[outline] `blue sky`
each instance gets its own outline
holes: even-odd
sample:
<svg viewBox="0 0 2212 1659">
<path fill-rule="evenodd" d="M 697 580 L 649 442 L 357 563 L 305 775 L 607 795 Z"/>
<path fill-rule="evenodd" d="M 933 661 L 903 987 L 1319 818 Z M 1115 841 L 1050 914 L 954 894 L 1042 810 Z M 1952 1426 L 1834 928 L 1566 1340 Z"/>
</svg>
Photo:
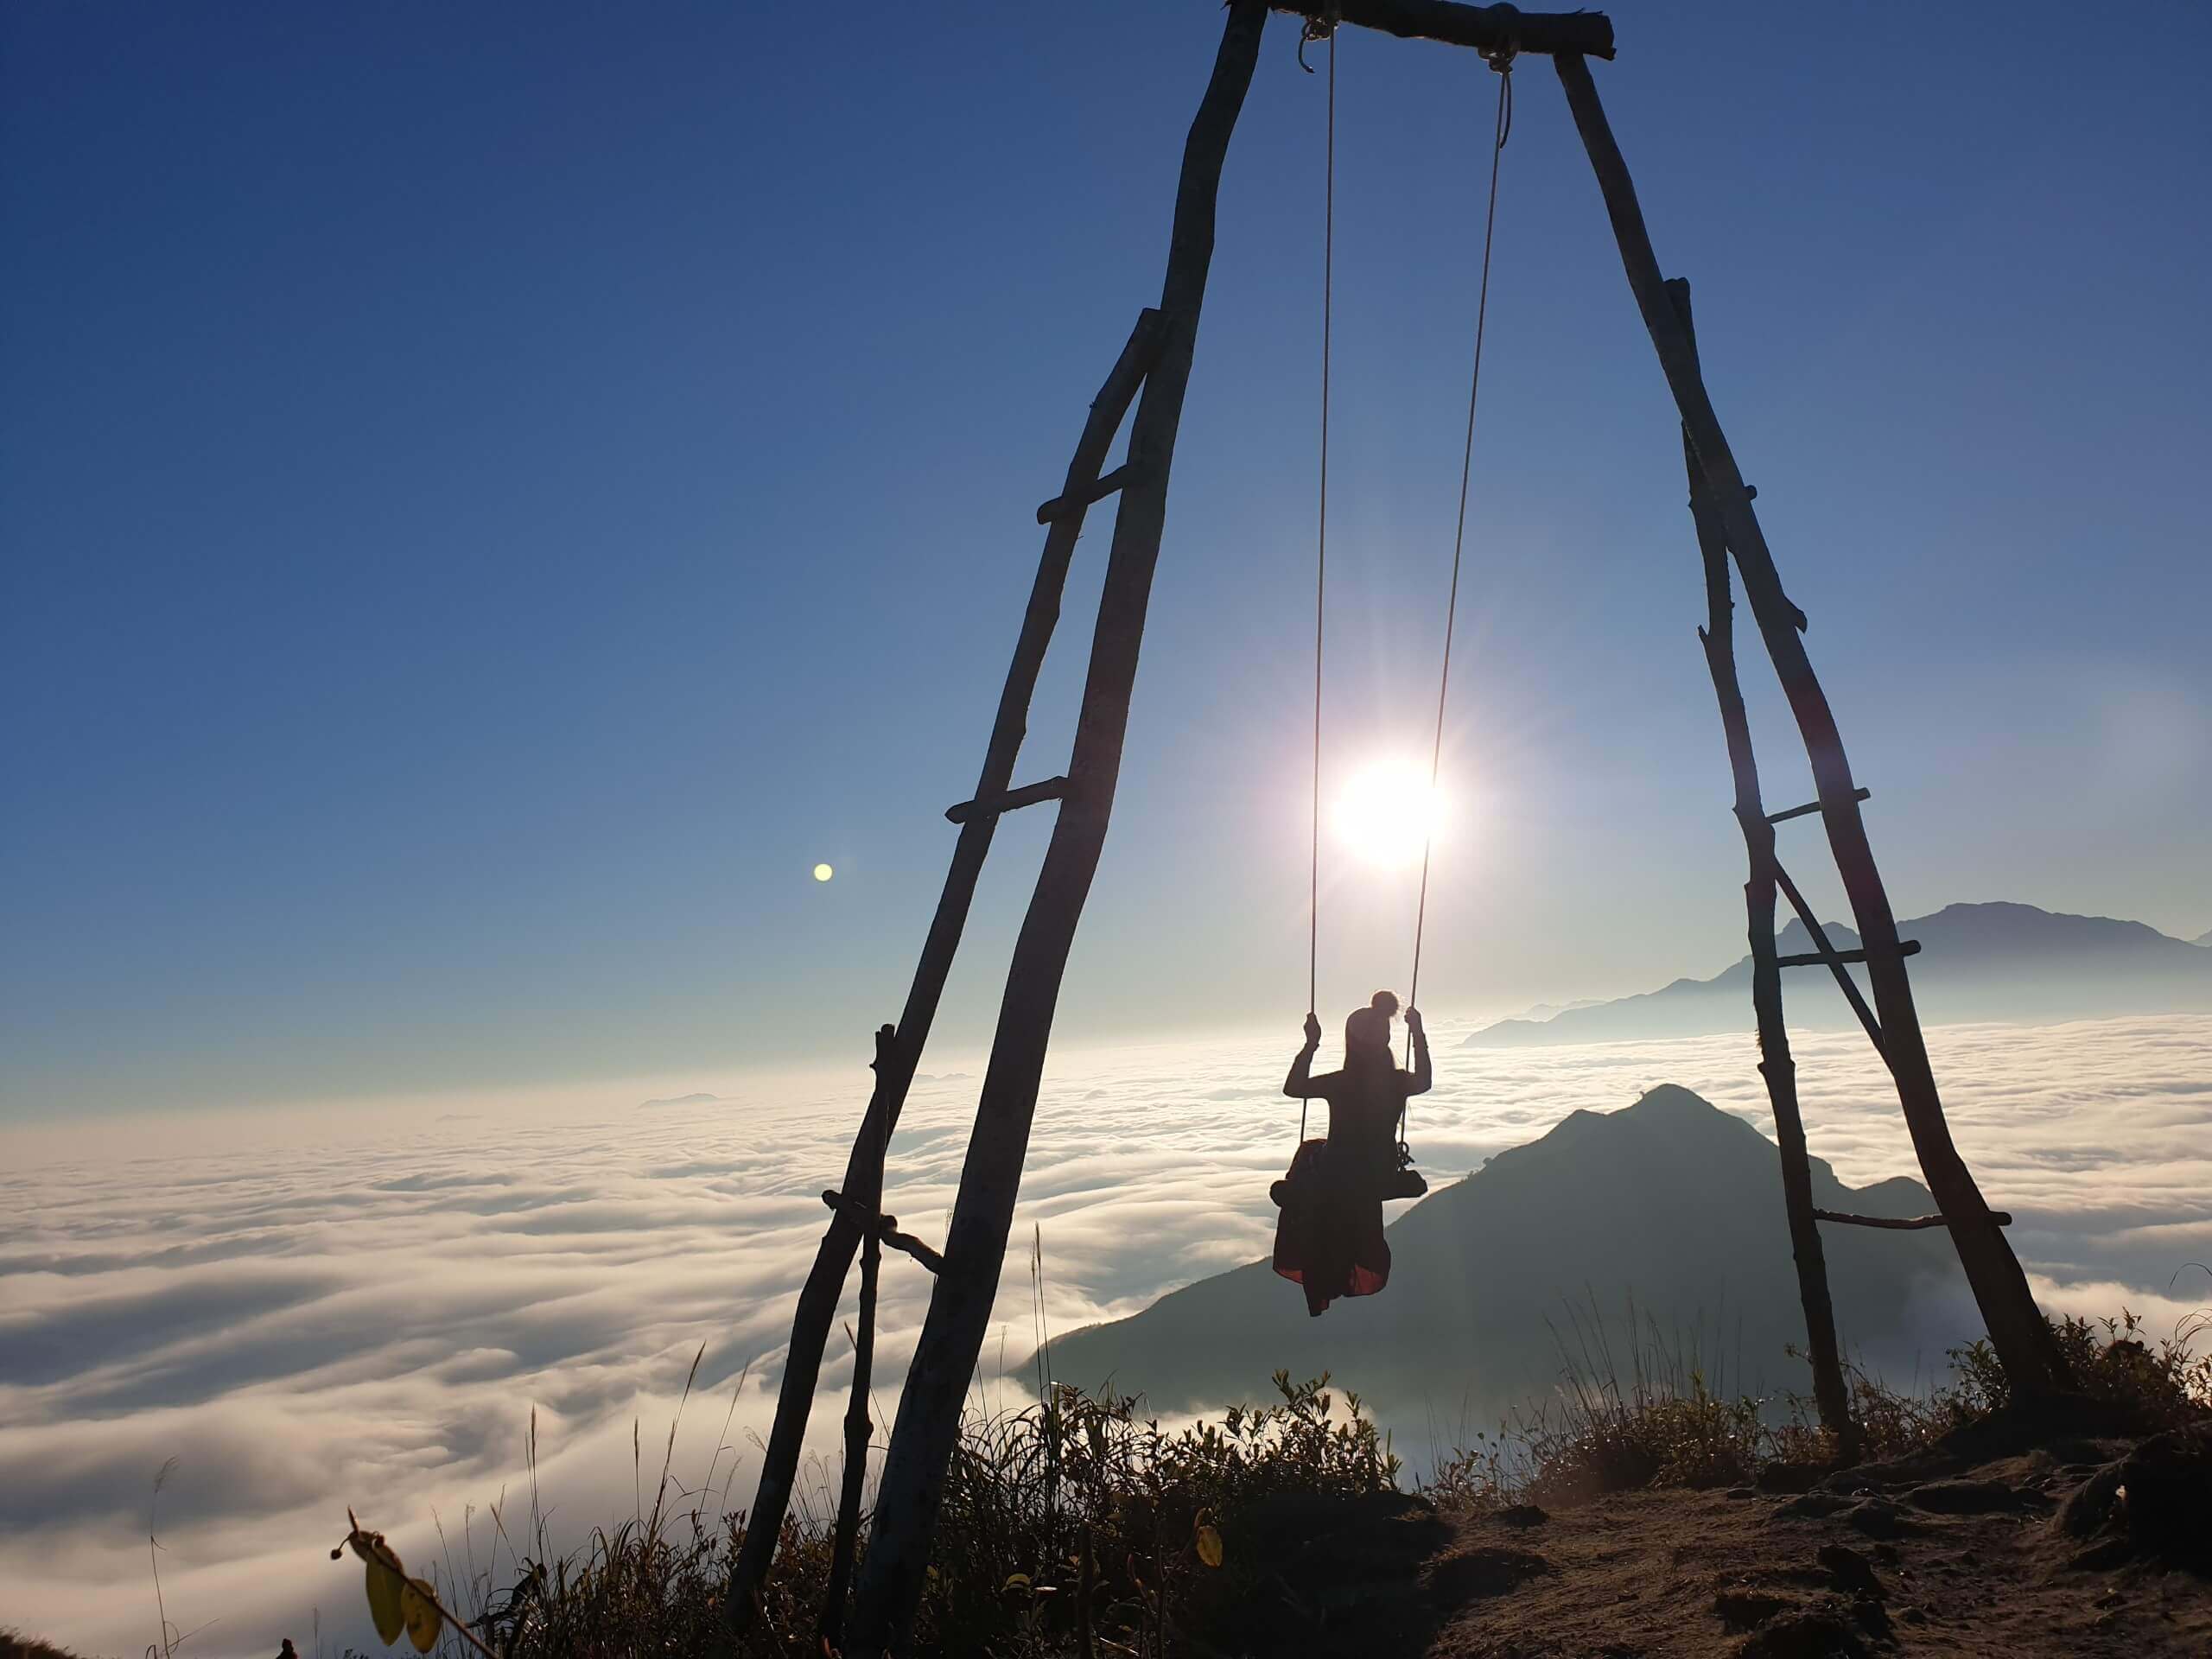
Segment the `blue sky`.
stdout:
<svg viewBox="0 0 2212 1659">
<path fill-rule="evenodd" d="M 1179 145 L 1218 35 L 1211 5 L 787 8 L 10 6 L 0 16 L 0 466 L 3 1114 L 285 1100 L 859 1058 L 902 997 L 1035 563 L 1034 505 L 1054 491 L 1088 398 L 1158 280 Z M 1899 910 L 1992 898 L 2211 927 L 2212 675 L 2201 481 L 2208 427 L 2202 9 L 2152 6 L 2126 51 L 2082 41 L 2076 8 L 1618 6 L 1619 62 L 1596 70 L 1668 271 L 1693 278 L 1708 376 L 1846 731 Z M 1702 608 L 1674 418 L 1548 64 L 1529 61 L 1506 162 L 1447 788 L 1422 1000 L 1441 1013 L 1641 988 L 1739 952 L 1741 851 L 1694 626 Z M 1301 1015 L 1322 96 L 1276 18 L 1236 142 L 1115 830 L 1063 1000 L 1063 1033 L 1096 1039 Z M 1492 78 L 1467 54 L 1348 34 L 1341 49 L 1328 769 L 1424 748 L 1448 557 Z M 1325 851 L 1324 1004 L 1405 979 L 1411 884 Z M 1035 810 L 1006 825 L 940 1032 L 953 1048 L 981 1039 L 1046 824 Z M 1020 775 L 1060 769 L 1105 538 L 1086 538 Z M 1802 762 L 1763 700 L 1770 798 L 1802 798 Z"/>
</svg>

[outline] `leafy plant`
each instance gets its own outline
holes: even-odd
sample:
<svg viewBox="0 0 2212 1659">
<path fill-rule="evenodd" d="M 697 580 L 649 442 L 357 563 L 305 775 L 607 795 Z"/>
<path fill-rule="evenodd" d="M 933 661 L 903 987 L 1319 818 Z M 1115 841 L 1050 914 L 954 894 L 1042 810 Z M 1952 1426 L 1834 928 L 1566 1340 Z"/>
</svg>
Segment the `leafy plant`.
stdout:
<svg viewBox="0 0 2212 1659">
<path fill-rule="evenodd" d="M 387 1648 L 404 1631 L 417 1654 L 429 1654 L 438 1643 L 442 1632 L 450 1624 L 456 1635 L 489 1659 L 499 1657 L 446 1610 L 429 1580 L 408 1576 L 399 1556 L 381 1534 L 363 1529 L 349 1509 L 349 1535 L 330 1552 L 332 1560 L 340 1560 L 349 1546 L 365 1562 L 365 1592 L 372 1624 Z"/>
</svg>

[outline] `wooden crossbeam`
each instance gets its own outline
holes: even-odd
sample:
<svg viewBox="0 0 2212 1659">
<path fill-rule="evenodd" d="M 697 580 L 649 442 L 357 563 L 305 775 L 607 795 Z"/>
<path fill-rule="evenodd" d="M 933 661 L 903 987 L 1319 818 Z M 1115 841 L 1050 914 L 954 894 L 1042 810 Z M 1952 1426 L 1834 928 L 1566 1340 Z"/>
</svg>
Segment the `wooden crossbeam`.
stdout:
<svg viewBox="0 0 2212 1659">
<path fill-rule="evenodd" d="M 1815 813 L 1821 810 L 1821 803 L 1816 800 L 1802 805 L 1768 815 L 1768 823 L 1775 824 Z M 1853 791 L 1853 800 L 1864 802 L 1871 798 L 1871 790 L 1861 785 Z"/>
<path fill-rule="evenodd" d="M 1126 463 L 1101 477 L 1085 489 L 1072 495 L 1065 494 L 1055 497 L 1040 505 L 1036 511 L 1036 521 L 1039 525 L 1047 524 L 1080 508 L 1088 506 L 1122 489 L 1131 479 L 1130 467 Z"/>
<path fill-rule="evenodd" d="M 1799 967 L 1846 963 L 1862 963 L 1870 961 L 1870 953 L 1865 948 L 1837 951 L 1833 950 L 1780 957 L 1777 961 L 1779 967 Z M 1909 957 L 1918 954 L 1922 948 L 1920 942 L 1914 940 L 1901 940 L 1898 944 L 1897 955 Z"/>
<path fill-rule="evenodd" d="M 946 809 L 944 817 L 955 824 L 963 824 L 972 817 L 984 814 L 995 816 L 1034 804 L 1061 798 L 1066 791 L 1069 779 L 1063 774 L 1000 794 L 987 800 L 969 800 Z"/>
<path fill-rule="evenodd" d="M 1572 54 L 1611 60 L 1616 55 L 1611 20 L 1601 12 L 1522 13 L 1510 4 L 1473 6 L 1445 0 L 1331 0 L 1325 3 L 1303 3 L 1290 0 L 1268 0 L 1272 10 L 1299 16 L 1322 25 L 1351 24 L 1408 39 L 1424 39 L 1474 48 L 1486 55 L 1502 52 L 1547 54 Z"/>
<path fill-rule="evenodd" d="M 1908 1218 L 1871 1217 L 1817 1209 L 1813 1212 L 1816 1220 L 1827 1223 L 1853 1225 L 1887 1230 L 1918 1230 L 1948 1227 L 1949 1220 L 1941 1214 Z M 1989 1212 L 1992 1222 L 2000 1227 L 2009 1227 L 2014 1222 L 2012 1213 L 2000 1211 L 1993 1211 Z"/>
</svg>

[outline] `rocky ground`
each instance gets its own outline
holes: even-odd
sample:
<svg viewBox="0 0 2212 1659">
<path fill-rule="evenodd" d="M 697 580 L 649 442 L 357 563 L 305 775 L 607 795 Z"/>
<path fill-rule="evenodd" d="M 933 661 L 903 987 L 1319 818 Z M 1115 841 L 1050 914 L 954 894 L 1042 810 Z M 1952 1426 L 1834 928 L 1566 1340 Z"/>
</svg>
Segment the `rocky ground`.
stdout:
<svg viewBox="0 0 2212 1659">
<path fill-rule="evenodd" d="M 1287 1505 L 1259 1542 L 1281 1563 L 1266 1607 L 1249 1605 L 1246 1629 L 1207 1633 L 1241 1652 L 1474 1659 L 1657 1659 L 1661 1656 L 1740 1656 L 1742 1659 L 1830 1659 L 1834 1656 L 2212 1655 L 2212 1430 L 2150 1441 L 2063 1440 L 2010 1455 L 1950 1455 L 1843 1472 L 1770 1468 L 1758 1490 L 1619 1493 L 1571 1509 L 1521 1506 L 1454 1520 L 1395 1494 L 1350 1506 Z"/>
</svg>

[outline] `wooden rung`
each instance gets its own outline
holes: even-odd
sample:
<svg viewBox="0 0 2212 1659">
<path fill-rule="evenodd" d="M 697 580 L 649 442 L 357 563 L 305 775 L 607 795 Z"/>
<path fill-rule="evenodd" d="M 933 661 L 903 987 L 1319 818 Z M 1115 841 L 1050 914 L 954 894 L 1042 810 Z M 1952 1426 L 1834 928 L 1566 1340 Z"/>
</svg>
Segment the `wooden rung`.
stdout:
<svg viewBox="0 0 2212 1659">
<path fill-rule="evenodd" d="M 1131 480 L 1132 467 L 1126 463 L 1097 479 L 1088 489 L 1071 495 L 1057 496 L 1041 504 L 1036 511 L 1036 520 L 1039 524 L 1047 524 L 1073 511 L 1084 508 L 1122 488 Z"/>
<path fill-rule="evenodd" d="M 913 1236 L 887 1227 L 881 1234 L 882 1243 L 887 1246 L 906 1254 L 933 1274 L 942 1274 L 945 1263 L 941 1254 Z"/>
<path fill-rule="evenodd" d="M 1812 1212 L 1817 1221 L 1891 1230 L 1918 1230 L 1948 1226 L 1948 1220 L 1941 1214 L 1909 1218 L 1869 1217 L 1816 1209 Z M 2014 1222 L 2011 1212 L 1992 1211 L 1991 1218 L 1999 1227 L 2009 1227 Z"/>
<path fill-rule="evenodd" d="M 1834 963 L 1848 964 L 1866 963 L 1868 959 L 1868 952 L 1861 948 L 1827 953 L 1817 952 L 1777 957 L 1777 966 L 1786 968 L 1825 965 Z M 1908 957 L 1918 954 L 1923 947 L 1917 940 L 1899 941 L 1898 954 Z"/>
<path fill-rule="evenodd" d="M 1777 824 L 1786 821 L 1820 811 L 1822 804 L 1818 800 L 1767 816 L 1770 824 Z M 1860 787 L 1853 791 L 1853 799 L 1862 803 L 1871 798 L 1871 789 Z"/>
<path fill-rule="evenodd" d="M 1068 788 L 1069 779 L 1063 774 L 983 800 L 969 800 L 946 809 L 944 817 L 954 824 L 963 824 L 975 817 L 988 815 L 995 816 L 1031 804 L 1062 798 Z"/>
<path fill-rule="evenodd" d="M 932 1273 L 941 1273 L 944 1264 L 942 1254 L 912 1236 L 897 1230 L 897 1217 L 881 1213 L 873 1218 L 878 1236 L 882 1243 L 908 1255 Z M 870 1223 L 866 1211 L 833 1188 L 820 1193 L 824 1205 L 856 1221 L 866 1231 Z"/>
</svg>

